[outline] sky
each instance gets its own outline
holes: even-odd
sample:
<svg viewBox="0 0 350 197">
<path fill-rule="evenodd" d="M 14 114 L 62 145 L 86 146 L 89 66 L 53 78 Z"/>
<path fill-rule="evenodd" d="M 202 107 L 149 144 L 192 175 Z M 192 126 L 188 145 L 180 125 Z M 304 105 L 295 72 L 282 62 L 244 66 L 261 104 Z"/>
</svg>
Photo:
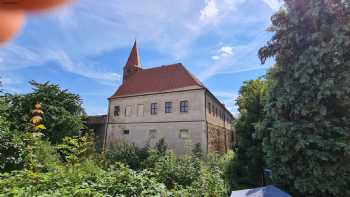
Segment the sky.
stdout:
<svg viewBox="0 0 350 197">
<path fill-rule="evenodd" d="M 105 0 L 101 1 L 93 0 L 76 0 L 73 4 L 48 12 L 30 15 L 25 26 L 15 39 L 0 48 L 0 75 L 3 87 L 7 92 L 16 93 L 26 93 L 32 91 L 28 81 L 33 80 L 58 84 L 63 88 L 80 95 L 83 101 L 83 105 L 89 115 L 107 114 L 107 98 L 113 94 L 122 82 L 122 69 L 126 62 L 133 43 L 136 38 L 143 68 L 149 68 L 181 62 L 198 78 L 203 82 L 206 86 L 232 113 L 237 114 L 237 108 L 235 104 L 239 89 L 244 81 L 257 78 L 264 75 L 269 67 L 273 64 L 273 60 L 262 66 L 257 55 L 258 51 L 273 35 L 265 30 L 271 25 L 270 18 L 283 4 L 278 0 L 137 0 Z"/>
</svg>

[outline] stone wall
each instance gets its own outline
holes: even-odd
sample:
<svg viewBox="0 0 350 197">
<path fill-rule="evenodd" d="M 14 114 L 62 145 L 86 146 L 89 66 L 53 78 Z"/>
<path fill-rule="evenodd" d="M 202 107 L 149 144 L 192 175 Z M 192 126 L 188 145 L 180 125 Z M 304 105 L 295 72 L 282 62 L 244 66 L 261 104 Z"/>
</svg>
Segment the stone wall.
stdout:
<svg viewBox="0 0 350 197">
<path fill-rule="evenodd" d="M 225 127 L 220 127 L 209 123 L 208 126 L 208 151 L 211 152 L 223 153 L 227 152 L 228 148 L 229 150 L 231 146 L 231 134 L 230 136 L 231 131 L 224 128 Z"/>
<path fill-rule="evenodd" d="M 194 90 L 188 90 L 165 93 L 158 93 L 147 95 L 126 97 L 122 98 L 114 98 L 110 100 L 109 109 L 109 122 L 107 128 L 107 144 L 111 144 L 116 141 L 121 140 L 129 142 L 141 147 L 145 146 L 148 142 L 153 146 L 159 139 L 164 138 L 169 148 L 180 154 L 188 153 L 195 144 L 200 143 L 202 148 L 203 152 L 207 153 L 207 133 L 205 121 L 205 89 L 196 89 Z M 180 112 L 180 101 L 188 100 L 188 112 Z M 172 109 L 171 113 L 165 113 L 165 102 L 172 102 Z M 151 115 L 151 103 L 157 103 L 157 114 Z M 119 105 L 120 109 L 119 117 L 114 115 L 114 107 Z M 188 130 L 187 136 L 181 136 L 181 130 Z M 154 135 L 154 130 L 157 135 L 150 139 L 151 135 Z"/>
</svg>

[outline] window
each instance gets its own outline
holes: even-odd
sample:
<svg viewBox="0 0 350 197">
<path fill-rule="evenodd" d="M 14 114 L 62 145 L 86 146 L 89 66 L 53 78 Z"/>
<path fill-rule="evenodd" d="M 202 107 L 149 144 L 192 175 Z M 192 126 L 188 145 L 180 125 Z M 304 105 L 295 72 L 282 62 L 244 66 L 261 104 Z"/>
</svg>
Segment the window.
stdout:
<svg viewBox="0 0 350 197">
<path fill-rule="evenodd" d="M 144 116 L 144 105 L 142 104 L 138 104 L 137 109 L 137 115 L 140 116 Z"/>
<path fill-rule="evenodd" d="M 215 114 L 215 108 L 213 103 L 212 108 L 213 117 Z"/>
<path fill-rule="evenodd" d="M 157 114 L 157 103 L 151 103 L 151 114 L 153 115 Z"/>
<path fill-rule="evenodd" d="M 211 103 L 209 102 L 208 105 L 208 109 L 210 115 L 211 112 Z"/>
<path fill-rule="evenodd" d="M 184 139 L 189 139 L 190 138 L 189 133 L 190 132 L 186 129 L 181 129 L 180 131 L 179 138 Z"/>
<path fill-rule="evenodd" d="M 114 109 L 114 116 L 119 116 L 120 114 L 120 106 L 115 106 Z"/>
<path fill-rule="evenodd" d="M 128 130 L 123 130 L 123 134 L 125 135 L 127 135 L 131 132 Z"/>
<path fill-rule="evenodd" d="M 172 102 L 165 102 L 165 113 L 171 113 L 172 111 Z"/>
<path fill-rule="evenodd" d="M 127 106 L 125 111 L 125 115 L 129 117 L 130 115 L 131 117 L 132 111 L 132 106 Z"/>
<path fill-rule="evenodd" d="M 217 118 L 218 114 L 218 110 L 219 109 L 215 108 L 215 115 Z"/>
<path fill-rule="evenodd" d="M 180 101 L 180 112 L 188 112 L 188 101 Z"/>
<path fill-rule="evenodd" d="M 155 129 L 150 129 L 149 132 L 149 136 L 151 139 L 155 139 L 157 134 L 157 130 Z"/>
</svg>

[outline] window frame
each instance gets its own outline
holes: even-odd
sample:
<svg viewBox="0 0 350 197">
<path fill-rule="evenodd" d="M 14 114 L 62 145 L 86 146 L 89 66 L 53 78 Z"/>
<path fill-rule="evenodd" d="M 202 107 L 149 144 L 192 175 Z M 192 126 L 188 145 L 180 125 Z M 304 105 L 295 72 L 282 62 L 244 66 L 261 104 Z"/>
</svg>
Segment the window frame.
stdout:
<svg viewBox="0 0 350 197">
<path fill-rule="evenodd" d="M 151 103 L 150 110 L 150 114 L 153 115 L 157 115 L 158 108 L 157 103 Z"/>
<path fill-rule="evenodd" d="M 208 102 L 208 113 L 211 114 L 211 104 L 212 103 Z"/>
<path fill-rule="evenodd" d="M 130 130 L 126 129 L 124 130 L 123 131 L 123 135 L 129 135 L 130 134 Z"/>
<path fill-rule="evenodd" d="M 170 101 L 166 102 L 165 103 L 164 107 L 165 113 L 172 113 L 172 102 Z"/>
<path fill-rule="evenodd" d="M 121 112 L 120 107 L 118 104 L 118 106 L 114 106 L 114 114 L 113 112 L 114 116 L 120 116 L 120 110 Z"/>
<path fill-rule="evenodd" d="M 180 101 L 180 112 L 183 113 L 187 113 L 189 110 L 189 104 L 188 100 L 184 100 Z"/>
</svg>

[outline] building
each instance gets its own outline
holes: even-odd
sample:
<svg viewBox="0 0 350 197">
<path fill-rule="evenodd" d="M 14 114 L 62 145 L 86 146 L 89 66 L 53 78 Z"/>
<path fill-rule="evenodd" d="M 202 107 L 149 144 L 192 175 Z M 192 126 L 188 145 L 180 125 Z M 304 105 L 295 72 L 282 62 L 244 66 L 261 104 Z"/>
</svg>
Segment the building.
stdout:
<svg viewBox="0 0 350 197">
<path fill-rule="evenodd" d="M 104 142 L 106 147 L 115 142 L 120 140 L 132 143 L 139 147 L 143 147 L 147 145 L 153 146 L 163 137 L 168 147 L 179 154 L 190 153 L 196 144 L 199 144 L 205 154 L 209 151 L 226 152 L 231 146 L 233 139 L 233 133 L 232 126 L 233 116 L 217 98 L 197 79 L 180 63 L 145 69 L 142 68 L 137 46 L 135 42 L 124 69 L 123 78 L 123 82 L 117 90 L 109 99 L 109 103 L 105 136 Z"/>
</svg>

